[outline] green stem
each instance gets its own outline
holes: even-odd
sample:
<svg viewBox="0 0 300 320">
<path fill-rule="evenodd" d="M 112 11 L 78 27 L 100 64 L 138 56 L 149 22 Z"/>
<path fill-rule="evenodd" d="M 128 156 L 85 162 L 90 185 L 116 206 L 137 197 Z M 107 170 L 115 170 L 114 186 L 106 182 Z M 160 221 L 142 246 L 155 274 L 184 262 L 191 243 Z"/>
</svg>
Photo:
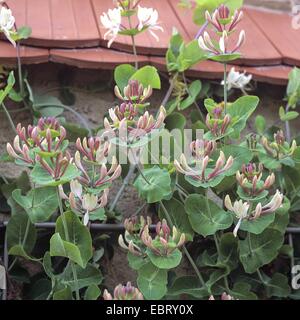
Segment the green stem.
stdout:
<svg viewBox="0 0 300 320">
<path fill-rule="evenodd" d="M 131 35 L 132 46 L 133 48 L 133 52 L 135 59 L 135 69 L 138 70 L 138 58 L 136 46 L 135 41 L 135 39 L 134 35 Z M 129 16 L 128 15 L 128 20 L 130 29 L 132 29 L 131 17 Z"/>
<path fill-rule="evenodd" d="M 206 286 L 205 282 L 196 264 L 191 256 L 188 251 L 185 245 L 183 245 L 183 250 L 188 259 L 196 274 L 200 282 L 203 287 L 207 287 Z M 171 226 L 169 227 L 173 227 L 173 225 L 172 220 L 167 210 L 162 201 L 160 201 L 160 204 L 164 212 L 169 225 Z"/>
<path fill-rule="evenodd" d="M 64 213 L 62 201 L 60 197 L 59 190 L 58 186 L 57 188 L 57 195 L 60 213 L 61 215 L 63 226 L 67 242 L 70 242 L 70 239 L 67 224 Z M 73 261 L 69 260 L 71 265 L 72 272 L 75 284 L 76 298 L 76 300 L 80 300 L 79 288 L 78 283 L 78 278 L 76 269 L 75 265 Z"/>
<path fill-rule="evenodd" d="M 228 94 L 227 77 L 227 65 L 228 64 L 224 63 L 224 111 L 226 115 L 227 107 Z"/>
<path fill-rule="evenodd" d="M 17 133 L 14 123 L 4 103 L 2 103 L 2 107 L 5 114 L 8 120 L 11 127 L 15 134 L 16 133 Z"/>
<path fill-rule="evenodd" d="M 19 86 L 21 97 L 24 98 L 25 96 L 24 85 L 23 81 L 22 66 L 20 52 L 20 44 L 18 41 L 16 47 L 17 56 L 18 74 L 19 82 Z"/>
</svg>

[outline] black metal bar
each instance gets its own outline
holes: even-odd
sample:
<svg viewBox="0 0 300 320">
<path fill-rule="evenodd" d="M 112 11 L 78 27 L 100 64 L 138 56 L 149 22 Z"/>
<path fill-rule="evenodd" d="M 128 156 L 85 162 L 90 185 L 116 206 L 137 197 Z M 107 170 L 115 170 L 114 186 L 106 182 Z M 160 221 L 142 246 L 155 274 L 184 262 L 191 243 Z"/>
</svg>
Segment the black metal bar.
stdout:
<svg viewBox="0 0 300 320">
<path fill-rule="evenodd" d="M 125 229 L 123 224 L 107 224 L 93 223 L 90 225 L 90 229 L 93 230 L 105 232 L 123 232 L 126 230 Z M 56 222 L 47 222 L 45 223 L 35 223 L 35 227 L 40 228 L 50 229 L 54 229 L 56 224 L 54 223 Z M 1 224 L 0 223 L 0 228 L 6 228 L 8 221 L 6 221 Z M 152 225 L 148 228 L 152 231 L 155 230 L 155 225 Z"/>
</svg>

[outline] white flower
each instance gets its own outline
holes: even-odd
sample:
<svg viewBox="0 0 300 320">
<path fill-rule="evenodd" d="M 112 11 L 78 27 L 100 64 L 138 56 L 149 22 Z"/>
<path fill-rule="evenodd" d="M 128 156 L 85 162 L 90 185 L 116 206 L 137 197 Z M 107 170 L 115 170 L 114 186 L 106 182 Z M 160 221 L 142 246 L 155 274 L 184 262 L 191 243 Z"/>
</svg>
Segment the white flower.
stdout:
<svg viewBox="0 0 300 320">
<path fill-rule="evenodd" d="M 13 30 L 15 23 L 15 19 L 13 15 L 11 10 L 6 8 L 7 7 L 2 6 L 0 12 L 0 28 L 10 42 L 15 46 L 17 46 L 16 45 L 15 41 L 11 38 L 11 34 L 13 31 Z"/>
<path fill-rule="evenodd" d="M 159 26 L 157 21 L 158 19 L 158 11 L 152 8 L 146 8 L 139 6 L 138 5 L 138 10 L 137 14 L 139 22 L 138 27 L 139 32 L 145 28 L 148 29 L 152 36 L 158 41 L 159 41 L 159 39 L 155 33 L 153 32 L 158 30 L 163 31 L 163 27 Z"/>
<path fill-rule="evenodd" d="M 227 84 L 228 90 L 234 88 L 242 90 L 246 90 L 245 89 L 252 79 L 252 75 L 246 75 L 246 73 L 245 72 L 241 73 L 237 71 L 236 72 L 234 67 L 233 67 L 228 74 L 227 80 Z M 220 83 L 223 85 L 224 85 L 224 80 Z"/>
<path fill-rule="evenodd" d="M 226 195 L 224 204 L 227 209 L 235 213 L 236 217 L 239 219 L 233 232 L 233 233 L 235 237 L 237 236 L 237 232 L 239 229 L 243 219 L 245 219 L 248 217 L 249 203 L 245 202 L 241 201 L 243 200 L 235 201 L 233 205 L 229 196 L 230 195 Z"/>
<path fill-rule="evenodd" d="M 113 42 L 116 38 L 120 30 L 121 26 L 121 20 L 122 18 L 121 13 L 122 9 L 119 7 L 113 9 L 109 9 L 107 13 L 103 13 L 100 17 L 101 22 L 104 27 L 109 30 L 104 34 L 104 39 L 110 38 L 109 42 L 108 43 L 108 47 L 110 47 Z"/>
</svg>

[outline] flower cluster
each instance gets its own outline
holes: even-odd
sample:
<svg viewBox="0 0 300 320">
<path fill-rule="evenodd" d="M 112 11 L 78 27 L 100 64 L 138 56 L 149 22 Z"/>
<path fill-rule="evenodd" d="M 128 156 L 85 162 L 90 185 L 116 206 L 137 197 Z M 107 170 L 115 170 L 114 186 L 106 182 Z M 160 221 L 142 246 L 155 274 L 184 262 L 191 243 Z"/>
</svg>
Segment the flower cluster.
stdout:
<svg viewBox="0 0 300 320">
<path fill-rule="evenodd" d="M 262 180 L 263 170 L 263 165 L 259 163 L 258 168 L 255 163 L 251 163 L 242 166 L 242 172 L 237 171 L 236 175 L 236 179 L 239 185 L 246 194 L 254 197 L 260 195 L 264 191 L 268 189 L 273 185 L 275 181 L 275 177 L 274 173 L 270 173 L 264 181 Z"/>
<path fill-rule="evenodd" d="M 202 142 L 198 141 L 191 143 L 192 152 L 193 156 L 191 167 L 188 163 L 185 155 L 181 154 L 180 161 L 174 160 L 174 166 L 176 167 L 177 171 L 197 181 L 204 182 L 208 182 L 213 179 L 219 176 L 229 169 L 230 169 L 232 165 L 234 160 L 231 155 L 227 160 L 222 150 L 217 160 L 213 166 L 209 164 L 213 161 L 210 157 L 210 155 L 213 151 L 215 147 L 215 143 L 203 141 Z M 209 147 L 207 149 L 203 149 L 198 154 L 194 152 L 194 147 L 196 144 Z"/>
<path fill-rule="evenodd" d="M 190 147 L 191 152 L 193 157 L 198 160 L 202 160 L 203 159 L 207 156 L 210 157 L 215 150 L 217 146 L 217 144 L 215 141 L 211 141 L 198 139 L 196 140 L 191 142 Z"/>
<path fill-rule="evenodd" d="M 174 225 L 172 231 L 172 237 L 171 235 L 171 231 L 164 218 L 162 222 L 158 222 L 156 226 L 156 237 L 153 239 L 149 232 L 148 224 L 146 225 L 141 235 L 141 239 L 144 244 L 150 251 L 156 255 L 161 256 L 169 256 L 174 250 L 179 249 L 184 245 L 186 239 L 184 233 L 180 234 Z"/>
<path fill-rule="evenodd" d="M 36 162 L 40 162 L 41 158 L 45 155 L 49 157 L 53 157 L 60 153 L 58 161 L 60 161 L 64 158 L 70 158 L 69 154 L 62 154 L 63 144 L 66 137 L 66 131 L 64 127 L 60 126 L 58 121 L 54 118 L 51 117 L 47 118 L 41 118 L 35 127 L 30 125 L 26 128 L 19 123 L 16 128 L 17 134 L 14 139 L 13 146 L 9 143 L 7 143 L 7 151 L 10 156 L 17 160 L 22 162 L 27 165 L 33 166 Z"/>
<path fill-rule="evenodd" d="M 238 222 L 233 232 L 234 236 L 237 236 L 237 233 L 243 220 L 255 220 L 262 216 L 275 212 L 279 208 L 281 207 L 283 200 L 283 195 L 278 189 L 275 194 L 272 198 L 268 203 L 264 205 L 260 202 L 256 205 L 255 209 L 249 212 L 250 204 L 249 202 L 243 202 L 242 200 L 236 201 L 232 204 L 231 200 L 229 195 L 226 195 L 224 203 L 226 208 L 230 211 L 234 213 L 238 219 Z"/>
<path fill-rule="evenodd" d="M 100 16 L 100 20 L 102 24 L 107 31 L 104 35 L 104 40 L 109 39 L 108 46 L 109 48 L 113 42 L 114 42 L 118 35 L 135 35 L 146 30 L 148 30 L 153 37 L 159 42 L 159 39 L 154 31 L 163 31 L 163 28 L 159 25 L 158 20 L 158 13 L 156 9 L 142 7 L 137 4 L 141 1 L 134 1 L 130 0 L 128 1 L 117 1 L 117 7 L 113 9 L 109 9 L 107 13 L 105 12 Z M 122 21 L 122 17 L 126 16 L 130 19 L 134 14 L 137 18 L 138 22 L 134 28 L 130 24 L 127 28 Z"/>
<path fill-rule="evenodd" d="M 139 225 L 135 217 L 135 220 L 129 220 L 124 224 L 126 229 L 124 238 L 121 234 L 119 240 L 119 244 L 123 249 L 127 250 L 134 255 L 144 257 L 147 249 L 157 256 L 162 256 L 167 257 L 171 254 L 177 249 L 181 248 L 185 242 L 185 233 L 180 234 L 177 229 L 173 227 L 171 235 L 171 230 L 164 219 L 156 224 L 155 230 L 156 234 L 154 238 L 150 235 L 149 228 L 151 224 L 151 219 L 149 218 L 146 220 L 142 218 Z"/>
<path fill-rule="evenodd" d="M 108 201 L 109 188 L 112 182 L 118 178 L 121 174 L 121 167 L 114 156 L 112 159 L 111 167 L 108 169 L 106 164 L 110 146 L 108 142 L 103 143 L 99 137 L 91 137 L 88 139 L 84 138 L 83 140 L 77 139 L 76 144 L 77 150 L 75 154 L 74 162 L 81 175 L 70 182 L 70 191 L 69 195 L 66 195 L 62 187 L 60 187 L 60 195 L 63 200 L 68 201 L 70 208 L 79 215 L 83 217 L 83 221 L 84 225 L 87 225 L 90 219 L 90 215 L 96 213 L 100 210 L 105 207 Z"/>
<path fill-rule="evenodd" d="M 113 132 L 117 129 L 118 131 L 118 136 L 121 140 L 126 142 L 131 143 L 151 133 L 153 130 L 162 129 L 164 125 L 164 121 L 166 116 L 166 111 L 163 106 L 160 109 L 157 119 L 156 119 L 146 111 L 142 116 L 138 116 L 136 111 L 132 104 L 126 104 L 114 108 L 109 110 L 109 114 L 111 122 L 106 118 L 104 120 L 104 126 L 107 131 L 106 133 Z"/>
<path fill-rule="evenodd" d="M 211 24 L 214 28 L 216 36 L 219 37 L 218 44 L 214 42 L 208 32 L 205 31 L 203 35 L 199 37 L 198 42 L 201 49 L 210 54 L 217 55 L 232 54 L 236 53 L 245 42 L 245 31 L 243 30 L 240 32 L 238 40 L 236 44 L 230 49 L 230 38 L 231 34 L 235 31 L 237 26 L 242 19 L 244 13 L 235 11 L 234 15 L 230 17 L 230 11 L 228 7 L 223 5 L 216 9 L 212 16 L 206 10 L 206 18 L 207 22 Z"/>
<path fill-rule="evenodd" d="M 128 283 L 124 286 L 120 283 L 114 290 L 113 297 L 105 288 L 103 295 L 104 300 L 144 300 L 144 298 L 142 294 L 138 289 L 133 286 L 132 286 L 130 282 L 126 282 Z"/>
<path fill-rule="evenodd" d="M 291 144 L 286 141 L 285 136 L 282 130 L 278 130 L 274 135 L 274 141 L 270 142 L 266 137 L 262 137 L 261 142 L 263 146 L 269 155 L 279 160 L 289 156 L 292 156 L 295 151 L 297 147 L 297 143 L 294 139 Z"/>
<path fill-rule="evenodd" d="M 118 86 L 115 86 L 115 90 L 114 91 L 116 96 L 127 104 L 129 103 L 133 105 L 140 105 L 144 103 L 147 99 L 149 99 L 152 94 L 153 91 L 150 85 L 146 88 L 140 83 L 136 80 L 129 80 L 128 85 L 123 89 L 123 93 L 122 94 Z"/>
<path fill-rule="evenodd" d="M 221 137 L 225 135 L 226 134 L 230 124 L 231 124 L 231 118 L 229 114 L 224 115 L 224 109 L 222 104 L 221 104 L 212 110 L 212 112 L 209 112 L 206 117 L 206 125 L 214 137 Z"/>
<path fill-rule="evenodd" d="M 7 39 L 11 42 L 13 46 L 16 46 L 16 43 L 12 36 L 15 32 L 15 19 L 13 15 L 11 10 L 2 4 L 1 6 L 0 13 L 0 31 L 4 33 Z"/>
</svg>

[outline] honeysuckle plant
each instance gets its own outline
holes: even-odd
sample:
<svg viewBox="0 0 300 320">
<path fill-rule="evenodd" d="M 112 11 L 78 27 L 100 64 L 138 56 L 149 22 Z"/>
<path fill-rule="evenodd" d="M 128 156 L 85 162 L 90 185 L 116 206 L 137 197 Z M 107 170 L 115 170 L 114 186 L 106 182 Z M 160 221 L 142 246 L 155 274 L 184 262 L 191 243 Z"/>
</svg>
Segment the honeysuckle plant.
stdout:
<svg viewBox="0 0 300 320">
<path fill-rule="evenodd" d="M 41 273 L 30 287 L 31 294 L 38 288 L 38 295 L 29 298 L 72 300 L 90 300 L 195 299 L 212 300 L 216 297 L 225 300 L 297 298 L 297 293 L 292 291 L 290 274 L 294 248 L 285 236 L 288 225 L 299 226 L 300 154 L 299 137 L 294 136 L 289 123 L 298 116 L 292 110 L 300 103 L 298 69 L 292 70 L 286 96 L 288 108 L 279 110 L 280 120 L 268 129 L 265 118 L 260 115 L 249 126 L 250 118 L 259 105 L 259 97 L 245 94 L 252 76 L 238 73 L 233 68 L 227 75 L 226 64 L 240 56 L 246 32 L 236 29 L 244 15 L 239 10 L 242 1 L 229 1 L 227 6 L 218 0 L 197 2 L 195 9 L 199 22 L 205 23 L 193 41 L 186 43 L 178 32 L 174 30 L 166 56 L 167 68 L 170 86 L 162 102 L 153 106 L 150 99 L 161 87 L 159 72 L 152 66 L 139 67 L 128 64 L 117 66 L 114 72 L 115 87 L 114 92 L 119 101 L 107 108 L 107 113 L 97 131 L 87 130 L 90 134 L 68 141 L 68 124 L 57 119 L 61 112 L 52 117 L 42 117 L 26 127 L 12 123 L 16 137 L 7 143 L 7 159 L 28 171 L 14 181 L 0 178 L 5 184 L 1 189 L 12 212 L 6 230 L 8 261 L 4 267 L 8 289 L 12 280 L 20 278 L 18 270 L 23 267 L 19 260 L 25 259 L 41 267 Z M 143 1 L 114 1 L 115 7 L 100 17 L 107 31 L 105 36 L 111 45 L 118 35 L 130 35 L 136 55 L 135 36 L 144 31 L 155 32 L 161 30 L 156 9 L 143 8 Z M 109 248 L 118 243 L 127 254 L 128 267 L 136 271 L 137 277 L 112 289 L 104 279 L 107 260 L 113 255 Z M 211 96 L 211 86 L 197 79 L 192 81 L 187 76 L 189 69 L 197 63 L 208 59 L 219 61 L 225 65 L 223 82 L 224 94 Z M 124 190 L 130 185 L 130 194 L 135 190 L 143 205 L 134 212 L 119 213 Z M 14 76 L 10 74 L 0 94 L 0 103 L 8 96 L 14 85 Z M 121 224 L 111 228 L 121 230 L 116 238 L 108 231 L 100 235 L 96 234 L 97 227 L 109 228 L 108 223 L 117 223 L 119 217 Z M 38 227 L 44 223 L 54 223 L 56 228 L 46 234 L 49 240 L 45 245 L 41 245 L 44 234 Z M 241 89 L 243 95 L 234 101 L 227 94 L 231 88 Z M 238 41 L 232 43 L 233 32 L 239 33 Z M 126 163 L 122 162 L 122 148 L 126 150 Z M 141 214 L 151 207 L 151 217 Z M 188 124 L 192 126 L 191 132 L 184 132 Z M 7 25 L 13 18 L 7 13 Z M 109 192 L 118 185 L 116 192 Z M 166 137 L 170 143 L 164 144 Z"/>
</svg>

